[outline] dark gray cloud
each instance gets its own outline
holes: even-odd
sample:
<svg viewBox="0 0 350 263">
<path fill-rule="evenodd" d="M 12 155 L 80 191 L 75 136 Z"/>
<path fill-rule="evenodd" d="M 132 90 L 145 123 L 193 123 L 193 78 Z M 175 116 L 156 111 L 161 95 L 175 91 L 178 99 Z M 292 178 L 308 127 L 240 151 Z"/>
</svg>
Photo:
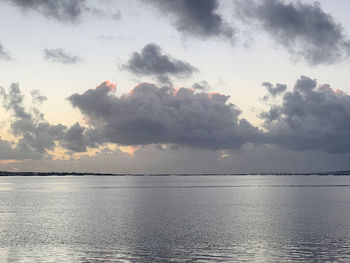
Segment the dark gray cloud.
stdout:
<svg viewBox="0 0 350 263">
<path fill-rule="evenodd" d="M 0 41 L 0 60 L 10 60 L 11 58 L 10 54 L 9 53 L 3 46 Z"/>
<path fill-rule="evenodd" d="M 128 62 L 122 67 L 135 74 L 149 76 L 154 76 L 162 83 L 170 83 L 170 79 L 169 76 L 173 76 L 183 78 L 189 77 L 193 74 L 198 71 L 197 69 L 188 63 L 181 60 L 175 59 L 169 55 L 164 53 L 158 45 L 151 43 L 145 46 L 140 52 L 134 52 Z"/>
<path fill-rule="evenodd" d="M 287 86 L 283 84 L 279 84 L 277 83 L 274 87 L 274 85 L 268 82 L 263 82 L 262 85 L 268 90 L 269 94 L 273 96 L 274 97 L 282 93 L 286 90 Z"/>
<path fill-rule="evenodd" d="M 74 64 L 82 61 L 82 59 L 78 56 L 72 54 L 62 49 L 45 49 L 44 51 L 45 55 L 45 59 L 55 62 L 61 63 L 64 64 Z"/>
<path fill-rule="evenodd" d="M 105 82 L 93 90 L 88 90 L 82 94 L 74 94 L 68 98 L 72 105 L 80 110 L 89 120 L 97 137 L 104 142 L 116 143 L 124 145 L 173 144 L 209 149 L 223 149 L 240 148 L 244 143 L 258 141 L 259 131 L 244 119 L 239 119 L 240 111 L 233 105 L 226 102 L 230 97 L 214 93 L 196 92 L 191 89 L 182 88 L 176 89 L 169 87 L 159 88 L 153 84 L 143 83 L 138 85 L 128 94 L 117 97 L 113 92 L 115 87 Z"/>
<path fill-rule="evenodd" d="M 34 160 L 38 160 L 42 158 L 42 155 L 36 152 L 32 152 L 27 146 L 27 145 L 22 143 L 22 141 L 20 141 L 16 143 L 6 140 L 4 140 L 0 138 L 0 160 L 24 160 L 29 159 Z"/>
<path fill-rule="evenodd" d="M 192 35 L 203 38 L 223 36 L 232 39 L 234 35 L 234 30 L 224 20 L 222 16 L 218 13 L 219 1 L 217 0 L 175 0 L 177 1 L 169 0 L 143 0 L 144 2 L 152 4 L 161 11 L 161 13 L 170 17 L 177 30 L 183 33 Z"/>
<path fill-rule="evenodd" d="M 262 114 L 262 116 L 265 120 L 266 135 L 266 142 L 270 144 L 274 144 L 291 149 L 300 151 L 309 150 L 322 150 L 329 153 L 341 153 L 350 152 L 350 96 L 338 90 L 332 90 L 329 85 L 317 85 L 317 81 L 306 77 L 301 77 L 296 83 L 293 90 L 285 93 L 281 104 L 272 105 L 269 111 Z"/>
<path fill-rule="evenodd" d="M 35 11 L 43 15 L 48 18 L 54 19 L 61 22 L 66 23 L 77 23 L 81 21 L 82 16 L 86 13 L 99 18 L 120 19 L 121 15 L 119 11 L 113 13 L 96 7 L 92 7 L 88 6 L 86 0 L 1 0 L 7 2 L 8 2 L 20 8 L 24 11 Z"/>
<path fill-rule="evenodd" d="M 261 113 L 260 112 L 259 117 L 265 120 L 265 124 L 267 123 L 271 123 L 271 122 L 276 120 L 280 120 L 280 116 L 282 115 L 282 110 L 281 106 L 274 105 L 272 106 L 271 106 L 269 110 Z M 265 100 L 269 98 L 265 97 L 264 97 Z"/>
<path fill-rule="evenodd" d="M 333 63 L 349 56 L 350 47 L 350 43 L 344 34 L 342 27 L 339 23 L 335 22 L 333 17 L 323 11 L 319 3 L 303 3 L 299 1 L 288 2 L 283 0 L 262 0 L 258 1 L 252 0 L 245 0 L 236 2 L 236 9 L 245 22 L 256 24 L 270 35 L 276 42 L 284 47 L 294 56 L 298 58 L 302 58 L 312 65 Z"/>
<path fill-rule="evenodd" d="M 268 95 L 265 95 L 262 99 L 265 101 L 269 100 L 271 97 L 274 98 L 279 95 L 285 92 L 287 88 L 287 86 L 283 84 L 278 84 L 274 85 L 269 82 L 263 82 L 262 85 L 263 86 L 267 89 L 268 93 Z M 271 109 L 271 116 L 275 114 L 278 109 L 274 108 L 275 109 Z M 266 113 L 262 113 L 261 115 L 266 117 L 267 116 Z"/>
<path fill-rule="evenodd" d="M 61 143 L 63 147 L 74 152 L 86 152 L 88 147 L 93 148 L 98 146 L 96 143 L 97 140 L 93 138 L 90 138 L 89 134 L 91 131 L 83 127 L 78 123 L 76 123 L 68 129 L 65 134 Z"/>
<path fill-rule="evenodd" d="M 3 0 L 9 2 L 16 6 L 17 6 L 26 11 L 34 10 L 40 13 L 49 18 L 52 18 L 59 21 L 66 22 L 78 22 L 81 16 L 87 7 L 86 6 L 86 0 Z"/>
<path fill-rule="evenodd" d="M 11 129 L 14 135 L 20 138 L 19 143 L 24 145 L 33 152 L 40 154 L 44 156 L 47 150 L 54 150 L 56 145 L 55 141 L 59 141 L 62 137 L 66 128 L 64 125 L 52 125 L 47 122 L 43 120 L 39 121 L 31 119 L 18 119 L 11 124 Z"/>
</svg>

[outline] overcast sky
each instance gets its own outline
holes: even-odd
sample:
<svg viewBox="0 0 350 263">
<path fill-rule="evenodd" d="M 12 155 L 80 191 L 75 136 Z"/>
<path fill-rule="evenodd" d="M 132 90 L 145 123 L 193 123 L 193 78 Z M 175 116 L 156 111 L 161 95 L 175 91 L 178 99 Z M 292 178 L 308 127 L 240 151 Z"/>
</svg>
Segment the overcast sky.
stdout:
<svg viewBox="0 0 350 263">
<path fill-rule="evenodd" d="M 350 75 L 348 71 L 350 59 L 350 20 L 348 13 L 350 2 L 346 0 L 299 1 L 269 0 L 176 0 L 0 0 L 0 97 L 1 103 L 0 138 L 0 170 L 19 171 L 71 171 L 127 173 L 210 173 L 327 171 L 350 169 Z"/>
</svg>

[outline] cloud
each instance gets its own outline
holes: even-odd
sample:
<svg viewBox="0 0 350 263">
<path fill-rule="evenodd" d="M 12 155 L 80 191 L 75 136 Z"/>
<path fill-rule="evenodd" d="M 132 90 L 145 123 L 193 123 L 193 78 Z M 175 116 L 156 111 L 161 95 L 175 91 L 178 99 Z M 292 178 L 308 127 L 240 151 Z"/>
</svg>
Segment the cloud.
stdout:
<svg viewBox="0 0 350 263">
<path fill-rule="evenodd" d="M 272 105 L 259 115 L 264 121 L 264 132 L 240 117 L 241 111 L 228 101 L 230 97 L 217 93 L 211 93 L 191 88 L 160 87 L 149 83 L 141 83 L 128 93 L 117 96 L 115 84 L 106 81 L 95 88 L 87 90 L 81 94 L 76 93 L 67 98 L 72 106 L 80 110 L 86 122 L 84 126 L 77 122 L 69 127 L 62 124 L 50 124 L 36 106 L 47 99 L 36 90 L 31 92 L 34 102 L 29 110 L 24 106 L 24 98 L 18 84 L 12 84 L 8 91 L 0 87 L 3 108 L 11 114 L 9 121 L 11 135 L 16 139 L 12 141 L 0 139 L 0 160 L 51 159 L 50 151 L 54 151 L 58 145 L 68 153 L 86 152 L 90 149 L 104 147 L 109 143 L 119 145 L 148 147 L 153 146 L 171 150 L 188 149 L 214 151 L 220 161 L 231 160 L 231 154 L 236 155 L 243 149 L 273 149 L 280 148 L 280 152 L 286 151 L 295 156 L 289 151 L 312 152 L 324 152 L 328 154 L 342 154 L 350 152 L 350 96 L 342 91 L 331 89 L 328 84 L 318 85 L 316 80 L 301 76 L 291 91 L 286 91 L 284 85 L 280 84 L 282 88 L 276 93 L 284 92 L 281 102 Z M 273 94 L 279 86 L 265 83 L 266 88 L 272 88 Z M 137 158 L 138 149 L 134 154 Z"/>
<path fill-rule="evenodd" d="M 268 33 L 272 39 L 285 48 L 292 56 L 303 59 L 311 65 L 326 64 L 330 64 L 349 57 L 350 46 L 350 42 L 345 36 L 341 25 L 335 21 L 331 15 L 324 12 L 318 2 L 312 3 L 303 3 L 299 1 L 287 2 L 283 0 L 262 0 L 260 1 L 248 0 L 236 2 L 236 10 L 246 23 L 251 24 L 255 24 L 261 29 Z"/>
<path fill-rule="evenodd" d="M 15 143 L 12 142 L 7 140 L 2 140 L 4 139 L 0 138 L 0 160 L 9 162 L 10 163 L 14 160 L 24 160 L 29 159 L 34 160 L 38 160 L 42 158 L 42 155 L 36 152 L 33 152 L 28 149 L 26 145 L 21 142 Z"/>
<path fill-rule="evenodd" d="M 88 90 L 82 94 L 74 94 L 67 99 L 82 112 L 87 123 L 88 127 L 84 127 L 77 123 L 69 127 L 62 124 L 50 124 L 37 107 L 47 99 L 37 89 L 30 92 L 33 104 L 28 110 L 24 105 L 24 97 L 17 83 L 12 84 L 7 91 L 0 87 L 0 95 L 4 109 L 12 115 L 8 121 L 10 125 L 10 133 L 16 140 L 12 141 L 0 140 L 0 149 L 5 155 L 0 155 L 0 159 L 6 160 L 41 159 L 52 159 L 52 152 L 59 146 L 66 150 L 66 153 L 87 152 L 89 148 L 97 148 L 108 143 L 113 143 L 119 145 L 134 145 L 171 144 L 173 148 L 184 147 L 197 148 L 210 150 L 227 149 L 239 149 L 244 144 L 258 141 L 260 131 L 245 120 L 239 118 L 240 112 L 235 106 L 227 102 L 230 97 L 215 93 L 200 92 L 193 89 L 164 87 L 160 88 L 152 84 L 142 83 L 126 94 L 117 97 L 114 93 L 116 87 L 114 83 L 104 82 L 95 89 Z"/>
<path fill-rule="evenodd" d="M 216 93 L 195 92 L 191 89 L 182 88 L 176 89 L 169 87 L 158 88 L 155 84 L 141 83 L 128 93 L 117 97 L 114 92 L 116 87 L 105 81 L 95 89 L 88 90 L 82 94 L 73 94 L 68 99 L 74 107 L 78 108 L 89 121 L 97 138 L 104 142 L 126 145 L 173 144 L 206 149 L 232 149 L 239 148 L 245 143 L 258 141 L 259 135 L 259 130 L 251 125 L 247 120 L 238 118 L 241 112 L 232 104 L 226 102 L 230 97 Z"/>
<path fill-rule="evenodd" d="M 32 97 L 33 104 L 37 104 L 40 105 L 45 101 L 47 100 L 47 97 L 41 95 L 39 90 L 32 90 L 30 93 Z"/>
<path fill-rule="evenodd" d="M 278 84 L 274 85 L 269 82 L 263 82 L 262 85 L 263 86 L 267 89 L 268 93 L 268 95 L 266 95 L 262 98 L 265 102 L 266 101 L 271 97 L 275 98 L 277 96 L 283 93 L 284 93 L 287 88 L 287 86 L 283 84 Z M 262 115 L 263 117 L 265 113 L 263 113 Z"/>
<path fill-rule="evenodd" d="M 4 88 L 0 87 L 0 96 L 2 99 L 2 104 L 6 111 L 10 113 L 11 117 L 8 121 L 10 124 L 10 133 L 16 138 L 15 142 L 6 141 L 0 139 L 0 152 L 2 148 L 7 157 L 0 157 L 0 159 L 15 159 L 13 160 L 52 158 L 48 152 L 53 150 L 59 145 L 73 152 L 85 152 L 88 147 L 93 147 L 98 146 L 94 143 L 98 139 L 93 138 L 93 143 L 89 141 L 90 136 L 86 129 L 82 127 L 77 123 L 71 127 L 60 124 L 54 125 L 45 120 L 44 116 L 35 105 L 39 105 L 48 98 L 41 95 L 38 90 L 31 91 L 33 102 L 31 109 L 27 110 L 24 105 L 24 98 L 17 83 L 13 83 L 7 93 Z"/>
<path fill-rule="evenodd" d="M 136 39 L 135 37 L 125 36 L 121 36 L 105 35 L 98 35 L 97 38 L 98 39 L 100 40 L 112 42 L 115 41 L 124 42 L 137 40 Z"/>
<path fill-rule="evenodd" d="M 289 149 L 301 151 L 310 150 L 321 150 L 330 153 L 345 153 L 350 152 L 350 96 L 343 92 L 338 90 L 334 91 L 329 85 L 321 85 L 317 86 L 317 81 L 303 76 L 296 82 L 293 90 L 285 93 L 281 104 L 272 105 L 268 111 L 263 113 L 261 117 L 265 119 L 266 137 L 266 143 L 278 145 Z"/>
<path fill-rule="evenodd" d="M 171 18 L 176 29 L 180 32 L 202 38 L 216 37 L 223 36 L 232 39 L 236 31 L 226 23 L 221 15 L 217 13 L 219 6 L 219 1 L 215 0 L 203 0 L 199 1 L 195 0 L 179 0 L 175 1 L 171 0 L 143 0 L 144 2 L 152 4 L 161 11 L 161 13 L 166 15 Z"/>
<path fill-rule="evenodd" d="M 52 18 L 59 21 L 64 22 L 78 22 L 81 16 L 86 8 L 86 0 L 4 0 L 9 2 L 18 7 L 26 11 L 34 10 L 40 13 L 49 18 Z"/>
<path fill-rule="evenodd" d="M 91 139 L 89 135 L 90 131 L 89 130 L 83 127 L 78 123 L 76 123 L 68 129 L 62 139 L 61 145 L 65 148 L 74 152 L 86 152 L 88 147 L 93 148 L 99 146 L 95 143 L 99 140 L 92 138 Z"/>
<path fill-rule="evenodd" d="M 192 86 L 193 89 L 201 91 L 209 91 L 211 88 L 208 82 L 204 81 L 200 81 L 202 82 L 195 82 Z"/>
<path fill-rule="evenodd" d="M 198 71 L 195 67 L 184 61 L 172 58 L 169 54 L 164 54 L 160 47 L 154 43 L 150 43 L 145 46 L 140 52 L 134 52 L 128 62 L 122 67 L 135 74 L 149 76 L 155 76 L 159 82 L 170 84 L 170 76 L 185 78 L 189 77 Z"/>
<path fill-rule="evenodd" d="M 82 59 L 80 57 L 73 55 L 70 53 L 62 49 L 45 49 L 44 51 L 45 55 L 45 59 L 55 62 L 61 63 L 64 64 L 74 64 L 82 61 Z"/>
<path fill-rule="evenodd" d="M 36 107 L 32 112 L 26 110 L 23 104 L 23 100 L 24 96 L 22 95 L 18 84 L 13 83 L 10 87 L 8 93 L 3 89 L 1 89 L 1 95 L 3 99 L 3 105 L 6 110 L 12 113 L 13 120 L 11 122 L 11 133 L 19 139 L 16 148 L 24 153 L 32 153 L 37 156 L 41 155 L 45 156 L 46 150 L 53 150 L 55 146 L 55 140 L 57 140 L 64 134 L 65 126 L 61 125 L 51 125 L 43 119 L 43 113 L 42 115 Z"/>
<path fill-rule="evenodd" d="M 3 107 L 7 110 L 12 112 L 15 118 L 25 119 L 29 119 L 31 116 L 26 111 L 23 105 L 23 98 L 24 98 L 20 91 L 19 85 L 17 83 L 13 83 L 10 87 L 9 91 L 7 94 L 4 88 L 0 87 L 0 96 L 2 97 L 3 101 Z"/>
<path fill-rule="evenodd" d="M 97 18 L 107 18 L 113 20 L 117 20 L 121 19 L 122 16 L 120 11 L 112 12 L 104 10 L 99 8 L 93 7 L 87 7 L 86 9 L 89 13 Z"/>
<path fill-rule="evenodd" d="M 2 44 L 0 42 L 0 60 L 10 60 L 11 58 L 11 57 L 8 51 L 4 48 Z"/>
<path fill-rule="evenodd" d="M 2 0 L 8 2 L 21 9 L 25 11 L 35 11 L 43 15 L 48 18 L 56 20 L 60 22 L 67 23 L 79 23 L 82 17 L 85 13 L 90 14 L 96 17 L 101 18 L 105 18 L 105 17 L 116 20 L 116 19 L 120 19 L 121 15 L 119 11 L 113 13 L 96 7 L 92 7 L 88 6 L 86 0 Z"/>
<path fill-rule="evenodd" d="M 275 86 L 268 82 L 263 82 L 262 85 L 268 90 L 269 94 L 273 96 L 274 97 L 282 93 L 286 90 L 287 86 L 283 84 L 276 84 Z"/>
</svg>

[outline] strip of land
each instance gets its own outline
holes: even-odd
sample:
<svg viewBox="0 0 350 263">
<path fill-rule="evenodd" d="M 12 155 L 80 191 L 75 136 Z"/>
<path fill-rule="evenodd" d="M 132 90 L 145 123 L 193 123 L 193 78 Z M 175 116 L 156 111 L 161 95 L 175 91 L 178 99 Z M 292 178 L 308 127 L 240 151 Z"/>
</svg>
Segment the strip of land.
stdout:
<svg viewBox="0 0 350 263">
<path fill-rule="evenodd" d="M 341 175 L 345 176 L 350 175 L 350 170 L 345 170 L 343 171 L 321 172 L 295 173 L 285 172 L 253 173 L 228 173 L 222 174 L 218 173 L 188 174 L 149 174 L 115 173 L 100 173 L 78 172 L 20 172 L 0 171 L 0 176 L 189 176 L 193 175 L 210 176 L 218 175 L 225 176 L 231 176 L 254 175 L 271 175 L 280 176 L 301 175 L 305 176 L 310 175 L 318 175 L 323 176 L 332 175 L 336 175 L 340 176 Z"/>
</svg>

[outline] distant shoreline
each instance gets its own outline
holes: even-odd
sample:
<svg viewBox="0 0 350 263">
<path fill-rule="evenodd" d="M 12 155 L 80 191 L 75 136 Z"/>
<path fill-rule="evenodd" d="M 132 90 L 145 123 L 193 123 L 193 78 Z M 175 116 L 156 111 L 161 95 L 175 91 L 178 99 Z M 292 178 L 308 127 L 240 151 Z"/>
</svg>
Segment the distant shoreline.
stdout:
<svg viewBox="0 0 350 263">
<path fill-rule="evenodd" d="M 151 174 L 147 173 L 143 174 L 123 173 L 98 173 L 76 172 L 16 172 L 0 171 L 0 177 L 11 176 L 255 176 L 259 175 L 263 176 L 265 175 L 283 176 L 288 176 L 297 175 L 304 176 L 313 175 L 326 176 L 330 175 L 341 176 L 350 176 L 350 170 L 345 171 L 321 172 L 297 173 L 287 173 L 289 172 L 284 173 L 280 172 L 274 173 L 178 173 L 180 174 L 173 173 L 165 174 L 167 173 L 157 174 Z"/>
</svg>

